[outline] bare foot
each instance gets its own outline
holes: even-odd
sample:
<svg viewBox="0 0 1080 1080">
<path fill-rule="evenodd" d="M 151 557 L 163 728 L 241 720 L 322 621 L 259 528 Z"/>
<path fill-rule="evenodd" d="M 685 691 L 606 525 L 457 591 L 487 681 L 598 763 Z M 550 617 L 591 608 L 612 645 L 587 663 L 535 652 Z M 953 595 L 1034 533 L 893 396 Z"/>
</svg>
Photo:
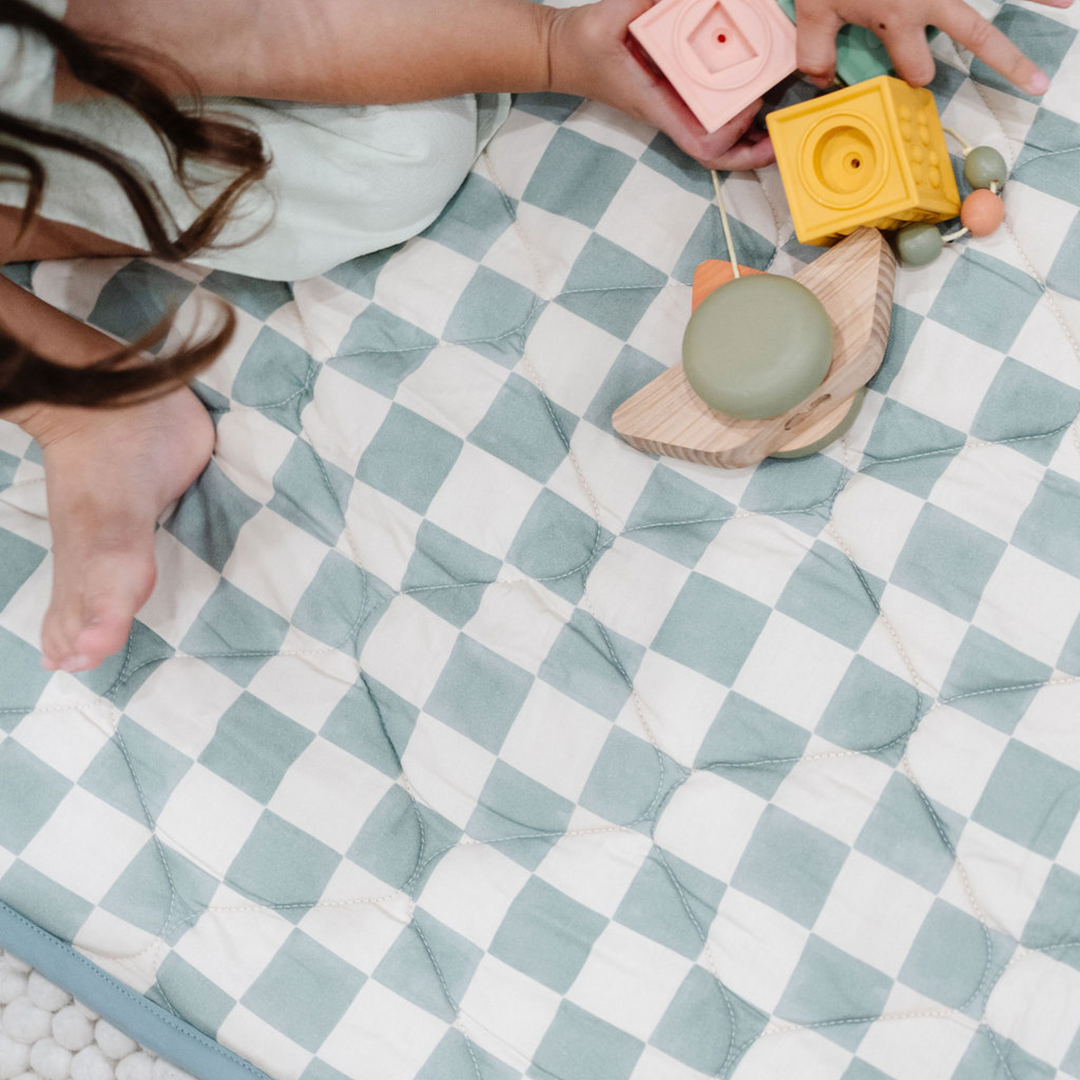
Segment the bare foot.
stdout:
<svg viewBox="0 0 1080 1080">
<path fill-rule="evenodd" d="M 164 508 L 190 486 L 208 462 L 214 443 L 214 427 L 202 403 L 186 388 L 154 401 L 120 409 L 87 409 L 51 406 L 38 407 L 19 424 L 40 443 L 43 452 L 54 561 L 52 598 L 42 629 L 43 666 L 51 670 L 79 671 L 93 668 L 125 645 L 135 613 L 147 601 L 156 580 L 153 540 L 156 521 Z"/>
</svg>

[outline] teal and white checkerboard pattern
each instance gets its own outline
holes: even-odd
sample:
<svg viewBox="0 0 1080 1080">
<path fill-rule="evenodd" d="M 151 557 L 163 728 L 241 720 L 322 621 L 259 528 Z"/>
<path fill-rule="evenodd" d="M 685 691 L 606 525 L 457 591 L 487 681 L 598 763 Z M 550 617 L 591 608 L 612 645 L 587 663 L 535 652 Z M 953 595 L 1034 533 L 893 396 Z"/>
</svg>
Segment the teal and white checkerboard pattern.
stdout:
<svg viewBox="0 0 1080 1080">
<path fill-rule="evenodd" d="M 0 898 L 280 1080 L 674 1080 L 735 1075 L 740 1080 L 1061 1080 L 1080 1077 L 1080 461 L 1074 423 L 1080 404 L 1080 47 L 1076 14 L 1007 5 L 997 17 L 1059 79 L 1041 105 L 1011 91 L 979 64 L 972 82 L 945 41 L 936 86 L 946 123 L 1019 159 L 1007 196 L 1010 228 L 900 278 L 890 351 L 847 443 L 810 459 L 727 473 L 635 453 L 611 432 L 611 409 L 674 360 L 696 262 L 721 253 L 707 175 L 649 132 L 596 105 L 555 97 L 524 98 L 443 217 L 416 241 L 289 287 L 139 262 L 38 266 L 36 291 L 124 337 L 179 301 L 181 326 L 212 293 L 237 306 L 238 338 L 199 390 L 217 420 L 217 457 L 158 532 L 159 585 L 122 656 L 81 678 L 42 673 L 35 642 L 51 569 L 39 454 L 11 427 L 0 434 Z M 788 273 L 814 253 L 795 244 L 774 172 L 726 181 L 742 261 Z"/>
</svg>

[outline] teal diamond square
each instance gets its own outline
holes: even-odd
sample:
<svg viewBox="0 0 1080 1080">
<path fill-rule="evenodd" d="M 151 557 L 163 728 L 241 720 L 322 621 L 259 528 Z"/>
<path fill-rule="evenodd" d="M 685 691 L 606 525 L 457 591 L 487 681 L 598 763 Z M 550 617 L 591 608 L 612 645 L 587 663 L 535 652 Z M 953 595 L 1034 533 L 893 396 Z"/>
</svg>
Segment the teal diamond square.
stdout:
<svg viewBox="0 0 1080 1080">
<path fill-rule="evenodd" d="M 526 1075 L 534 1080 L 550 1080 L 553 1076 L 563 1080 L 628 1080 L 645 1047 L 640 1040 L 564 999 L 533 1056 L 533 1063 Z"/>
<path fill-rule="evenodd" d="M 715 916 L 726 886 L 722 882 L 668 853 L 654 847 L 633 879 L 614 915 L 614 920 L 692 960 L 701 954 L 706 936 Z"/>
<path fill-rule="evenodd" d="M 288 629 L 288 622 L 282 617 L 223 579 L 203 606 L 181 643 L 181 649 L 200 658 L 241 686 L 246 686 L 272 655 L 277 655 Z"/>
<path fill-rule="evenodd" d="M 161 937 L 174 944 L 190 926 L 190 916 L 199 914 L 207 908 L 218 885 L 216 880 L 181 854 L 150 839 L 141 849 L 116 880 L 99 904 L 103 909 L 151 934 Z"/>
<path fill-rule="evenodd" d="M 922 316 L 894 302 L 886 352 L 881 366 L 867 385 L 870 389 L 886 395 L 889 389 L 907 357 L 919 328 L 923 322 Z"/>
<path fill-rule="evenodd" d="M 364 675 L 341 699 L 327 718 L 320 732 L 320 736 L 378 769 L 394 780 L 401 774 L 401 759 L 415 726 L 420 710 L 371 677 Z"/>
<path fill-rule="evenodd" d="M 973 820 L 1017 843 L 1051 859 L 1056 856 L 1080 808 L 1080 773 L 1062 762 L 1013 739 L 1006 746 L 971 816 Z"/>
<path fill-rule="evenodd" d="M 980 998 L 984 988 L 1009 959 L 1015 948 L 1015 942 L 1005 934 L 988 930 L 978 919 L 937 898 L 923 922 L 899 973 L 898 980 L 922 994 L 951 1008 L 962 1010 L 978 1018 L 985 1004 Z"/>
<path fill-rule="evenodd" d="M 889 1075 L 870 1065 L 861 1059 L 854 1058 L 839 1080 L 894 1080 Z"/>
<path fill-rule="evenodd" d="M 572 603 L 578 603 L 584 593 L 584 581 L 593 563 L 612 541 L 612 536 L 594 520 L 560 496 L 545 488 L 540 492 L 518 530 L 506 556 L 508 562 Z"/>
<path fill-rule="evenodd" d="M 469 1040 L 458 1030 L 450 1029 L 436 1047 L 414 1080 L 477 1080 L 478 1073 L 481 1080 L 519 1080 L 520 1073 L 496 1058 L 474 1042 Z M 301 1080 L 310 1080 L 305 1075 Z M 320 1080 L 314 1076 L 311 1080 Z"/>
<path fill-rule="evenodd" d="M 722 988 L 715 975 L 696 964 L 687 974 L 650 1039 L 650 1044 L 679 1061 L 709 1076 L 720 1076 L 732 1050 L 756 1039 L 763 1031 L 769 1018 L 726 988 Z"/>
<path fill-rule="evenodd" d="M 885 760 L 898 761 L 907 737 L 913 728 L 922 706 L 921 694 L 913 685 L 887 671 L 860 655 L 855 655 L 821 717 L 815 730 L 818 735 L 848 749 L 886 753 Z"/>
<path fill-rule="evenodd" d="M 533 171 L 522 197 L 523 201 L 592 228 L 597 224 L 634 165 L 633 159 L 620 151 L 603 145 L 576 132 L 561 128 L 556 131 L 542 157 Z"/>
<path fill-rule="evenodd" d="M 296 434 L 301 431 L 300 412 L 311 399 L 313 382 L 319 368 L 307 351 L 270 327 L 264 325 L 248 350 L 232 385 L 232 396 L 238 402 L 261 411 L 273 420 Z"/>
<path fill-rule="evenodd" d="M 197 480 L 184 494 L 163 527 L 186 547 L 219 572 L 223 570 L 233 551 L 242 528 L 261 508 L 261 503 L 249 496 L 225 475 L 218 464 L 212 458 Z"/>
<path fill-rule="evenodd" d="M 922 498 L 927 498 L 936 483 L 948 467 L 953 455 L 963 447 L 966 438 L 964 434 L 894 400 L 888 398 L 883 402 L 867 444 L 860 470 Z"/>
<path fill-rule="evenodd" d="M 116 735 L 104 745 L 79 778 L 79 785 L 141 824 L 152 827 L 173 790 L 190 768 L 192 760 L 125 716 L 118 721 Z"/>
<path fill-rule="evenodd" d="M 488 949 L 491 954 L 538 982 L 561 994 L 565 994 L 579 974 L 594 943 L 608 923 L 608 919 L 538 878 L 531 877 L 511 903 Z"/>
<path fill-rule="evenodd" d="M 751 791 L 765 799 L 770 799 L 801 756 L 810 737 L 810 732 L 736 692 L 731 692 L 727 696 L 698 750 L 694 768 L 708 770 Z"/>
<path fill-rule="evenodd" d="M 1059 21 L 1008 3 L 1000 9 L 993 20 L 995 27 L 1011 41 L 1021 43 L 1024 52 L 1043 72 L 1052 77 L 1057 73 L 1076 37 L 1077 31 Z M 1026 94 L 978 57 L 973 57 L 971 65 L 971 78 L 980 83 L 1029 101 L 1039 101 L 1038 97 Z"/>
<path fill-rule="evenodd" d="M 406 570 L 402 584 L 402 593 L 409 595 L 460 629 L 476 614 L 484 594 L 485 586 L 496 579 L 502 566 L 501 560 L 478 549 L 425 519 L 417 532 L 415 550 Z"/>
<path fill-rule="evenodd" d="M 480 266 L 461 294 L 443 330 L 443 337 L 447 342 L 465 345 L 503 366 L 512 367 L 521 357 L 528 326 L 542 307 L 541 299 L 527 288 L 487 267 Z"/>
<path fill-rule="evenodd" d="M 594 233 L 586 243 L 570 271 L 561 293 L 555 298 L 557 303 L 623 341 L 627 340 L 651 303 L 668 283 L 668 276 L 630 251 Z"/>
<path fill-rule="evenodd" d="M 292 622 L 294 626 L 327 645 L 353 653 L 355 638 L 365 617 L 389 600 L 392 594 L 389 588 L 350 559 L 335 551 L 329 551 L 292 612 Z M 369 633 L 373 623 L 367 629 Z"/>
<path fill-rule="evenodd" d="M 311 732 L 250 693 L 244 692 L 220 717 L 213 737 L 198 758 L 200 763 L 233 785 L 264 804 L 268 802 L 290 768 L 315 737 Z"/>
<path fill-rule="evenodd" d="M 585 412 L 584 419 L 610 434 L 615 434 L 611 424 L 612 414 L 620 405 L 665 371 L 664 366 L 654 359 L 626 344 L 618 355 Z"/>
<path fill-rule="evenodd" d="M 856 1049 L 870 1026 L 868 1022 L 836 1023 L 845 1020 L 865 1021 L 877 1017 L 882 1011 L 892 988 L 892 980 L 882 972 L 832 945 L 812 933 L 776 1009 L 777 1016 L 802 1024 L 814 1024 L 829 1020 L 835 1023 L 817 1028 L 820 1034 L 852 1051 Z"/>
<path fill-rule="evenodd" d="M 249 277 L 221 270 L 214 270 L 199 283 L 201 287 L 217 294 L 261 321 L 265 321 L 274 311 L 293 301 L 293 290 L 289 283 Z"/>
<path fill-rule="evenodd" d="M 563 627 L 540 667 L 538 677 L 574 700 L 610 720 L 614 720 L 630 697 L 633 677 L 645 652 L 644 648 L 604 627 L 595 618 L 576 608 L 569 622 Z"/>
<path fill-rule="evenodd" d="M 13 483 L 15 474 L 21 463 L 21 459 L 4 451 L 0 451 L 0 491 Z M 1 268 L 0 275 L 4 272 Z"/>
<path fill-rule="evenodd" d="M 859 648 L 878 617 L 878 606 L 885 583 L 860 568 L 856 568 L 843 552 L 828 544 L 816 541 L 789 580 L 776 605 L 778 610 L 847 647 L 854 650 Z"/>
<path fill-rule="evenodd" d="M 686 190 L 696 194 L 709 201 L 713 200 L 714 194 L 710 178 L 702 169 L 700 163 L 680 149 L 665 133 L 658 132 L 640 158 L 641 163 L 649 167 Z M 740 261 L 743 252 L 740 247 Z"/>
<path fill-rule="evenodd" d="M 1080 941 L 1080 876 L 1059 865 L 1053 865 L 1023 931 L 1022 940 L 1026 947 L 1036 949 L 1067 945 Z M 1080 970 L 1080 947 L 1054 948 L 1050 955 Z"/>
<path fill-rule="evenodd" d="M 72 785 L 64 776 L 9 737 L 0 742 L 0 845 L 16 855 L 30 842 L 55 811 Z"/>
<path fill-rule="evenodd" d="M 0 730 L 11 732 L 23 716 L 33 710 L 45 686 L 53 674 L 41 668 L 41 655 L 37 649 L 0 626 L 0 703 Z"/>
<path fill-rule="evenodd" d="M 1053 264 L 1047 276 L 1047 285 L 1052 289 L 1074 299 L 1080 299 L 1080 214 L 1077 214 L 1065 235 Z"/>
<path fill-rule="evenodd" d="M 156 971 L 158 992 L 173 1009 L 189 1023 L 213 1038 L 219 1027 L 236 1003 L 233 998 L 175 952 L 170 951 Z"/>
<path fill-rule="evenodd" d="M 971 625 L 967 631 L 950 667 L 941 690 L 941 702 L 959 709 L 1010 735 L 1037 693 L 1037 685 L 1046 682 L 1054 672 L 1050 666 L 1037 661 L 995 637 Z M 996 691 L 1013 686 L 1030 686 L 1030 689 L 983 693 L 979 691 Z"/>
<path fill-rule="evenodd" d="M 972 425 L 971 432 L 975 437 L 989 441 L 1015 440 L 1009 445 L 1043 465 L 1048 464 L 1064 436 L 1066 426 L 1074 420 L 1080 407 L 1080 392 L 1062 382 L 1006 356 L 984 397 Z M 1029 438 L 1037 432 L 1055 432 L 1040 438 Z M 1080 274 L 1080 261 L 1076 268 Z M 1076 242 L 1080 243 L 1080 231 Z"/>
<path fill-rule="evenodd" d="M 1061 1065 L 1062 1070 L 1071 1076 L 1080 1078 L 1080 1027 L 1078 1027 L 1076 1036 L 1073 1041 Z"/>
<path fill-rule="evenodd" d="M 0 528 L 0 549 L 3 553 L 3 558 L 0 562 L 0 610 L 3 609 L 45 558 L 47 550 L 6 529 Z"/>
<path fill-rule="evenodd" d="M 421 235 L 477 261 L 481 260 L 492 245 L 513 222 L 512 204 L 495 184 L 475 172 L 470 172 L 462 185 L 433 224 L 426 229 Z"/>
<path fill-rule="evenodd" d="M 1025 144 L 1012 171 L 1012 179 L 1042 191 L 1073 205 L 1080 205 L 1080 195 L 1077 191 L 1075 149 L 1080 143 L 1080 124 L 1041 106 L 1027 132 Z"/>
<path fill-rule="evenodd" d="M 591 771 L 579 800 L 582 806 L 621 826 L 634 826 L 651 817 L 662 801 L 662 796 L 674 782 L 687 776 L 685 770 L 651 743 L 619 727 L 612 727 Z"/>
<path fill-rule="evenodd" d="M 234 888 L 260 903 L 275 907 L 282 916 L 297 923 L 319 899 L 342 857 L 333 849 L 269 810 L 265 810 L 228 869 L 226 881 Z"/>
<path fill-rule="evenodd" d="M 317 1057 L 310 1061 L 307 1067 L 301 1075 L 300 1080 L 351 1080 L 347 1076 L 327 1065 Z"/>
<path fill-rule="evenodd" d="M 115 272 L 101 290 L 86 321 L 125 341 L 133 341 L 150 331 L 181 305 L 194 288 L 193 284 L 163 268 L 142 260 L 132 260 Z M 164 342 L 162 337 L 148 351 L 156 353 Z"/>
<path fill-rule="evenodd" d="M 310 1052 L 315 1052 L 339 1022 L 366 981 L 366 975 L 296 928 L 240 1000 L 243 1005 L 284 1035 Z"/>
<path fill-rule="evenodd" d="M 402 406 L 394 404 L 361 457 L 356 472 L 358 478 L 383 493 L 392 497 L 417 513 L 423 514 L 451 470 L 463 446 L 462 439 Z"/>
<path fill-rule="evenodd" d="M 72 941 L 95 906 L 17 858 L 0 878 L 0 900 L 20 912 L 32 912 L 35 923 L 48 932 L 68 942 Z"/>
<path fill-rule="evenodd" d="M 337 543 L 345 524 L 344 509 L 347 505 L 353 484 L 353 478 L 340 468 L 320 457 L 310 444 L 298 438 L 273 476 L 274 493 L 267 507 L 331 547 Z"/>
<path fill-rule="evenodd" d="M 422 882 L 439 857 L 455 844 L 462 834 L 460 830 L 436 812 L 415 802 L 401 786 L 393 786 L 368 817 L 347 853 L 349 859 L 394 887 L 407 892 Z"/>
<path fill-rule="evenodd" d="M 653 650 L 729 687 L 733 683 L 768 620 L 771 608 L 731 587 L 692 571 L 650 646 Z"/>
<path fill-rule="evenodd" d="M 1041 295 L 1040 287 L 1030 276 L 1000 260 L 969 247 L 951 269 L 930 310 L 929 317 L 962 335 L 1003 353 L 1008 352 Z"/>
<path fill-rule="evenodd" d="M 326 272 L 325 277 L 337 284 L 368 299 L 373 298 L 376 283 L 380 272 L 393 256 L 402 248 L 404 244 L 399 244 L 349 260 Z"/>
<path fill-rule="evenodd" d="M 468 987 L 482 954 L 482 950 L 419 907 L 414 914 L 412 923 L 404 928 L 373 972 L 373 978 L 415 1005 L 450 1023 L 456 1019 L 458 1004 Z"/>
<path fill-rule="evenodd" d="M 329 367 L 389 398 L 393 398 L 402 381 L 419 368 L 428 355 L 438 343 L 438 339 L 376 304 L 370 304 L 355 319 L 339 346 L 337 354 L 328 363 Z"/>
<path fill-rule="evenodd" d="M 847 481 L 847 471 L 835 461 L 819 453 L 799 459 L 785 460 L 767 458 L 755 468 L 740 500 L 742 509 L 760 513 L 781 516 L 786 523 L 813 537 L 823 529 L 829 518 L 833 501 Z"/>
<path fill-rule="evenodd" d="M 1071 631 L 1060 656 L 1057 661 L 1057 668 L 1071 675 L 1080 675 L 1080 616 Z M 3 727 L 3 717 L 0 715 L 0 727 Z"/>
<path fill-rule="evenodd" d="M 541 483 L 545 483 L 564 460 L 569 450 L 569 443 L 577 423 L 577 418 L 551 401 L 533 383 L 512 372 L 484 415 L 468 437 L 469 441 Z"/>
<path fill-rule="evenodd" d="M 656 465 L 626 521 L 624 535 L 690 568 L 694 567 L 725 521 L 731 518 L 736 509 L 734 505 L 663 465 Z"/>
<path fill-rule="evenodd" d="M 1080 483 L 1048 469 L 1033 499 L 1018 521 L 1012 540 L 1013 544 L 1047 563 L 1076 577 L 1080 577 Z"/>
<path fill-rule="evenodd" d="M 494 844 L 500 852 L 532 871 L 539 865 L 548 851 L 567 830 L 575 805 L 537 781 L 497 759 L 488 777 L 466 827 L 467 834 L 475 839 Z"/>
<path fill-rule="evenodd" d="M 1053 1067 L 1029 1054 L 1012 1041 L 995 1034 L 991 1037 L 991 1030 L 984 1026 L 977 1031 L 952 1075 L 951 1080 L 1054 1080 L 1056 1071 Z"/>
<path fill-rule="evenodd" d="M 548 92 L 539 92 L 514 95 L 514 109 L 548 120 L 557 125 L 562 124 L 582 103 L 582 97 Z"/>
<path fill-rule="evenodd" d="M 970 620 L 978 607 L 984 589 L 1007 546 L 1005 542 L 949 512 L 928 503 L 921 510 L 896 561 L 891 578 L 893 583 L 943 608 L 961 619 Z"/>
<path fill-rule="evenodd" d="M 931 804 L 939 821 L 934 820 L 930 810 L 919 791 L 906 777 L 896 772 L 890 779 L 855 841 L 855 849 L 935 893 L 944 883 L 954 864 L 954 856 L 949 844 L 955 848 L 965 819 L 943 807 Z"/>
<path fill-rule="evenodd" d="M 497 753 L 510 729 L 529 691 L 533 678 L 528 672 L 465 635 L 460 634 L 424 708 L 426 712 L 464 734 L 493 753 Z"/>
<path fill-rule="evenodd" d="M 848 853 L 847 845 L 819 829 L 770 804 L 765 808 L 736 868 L 730 884 L 807 927 L 812 927 L 825 902 Z"/>
<path fill-rule="evenodd" d="M 137 619 L 133 621 L 125 649 L 102 662 L 97 668 L 77 674 L 76 678 L 95 693 L 110 698 L 119 709 L 123 709 L 142 685 L 156 669 L 160 662 L 173 656 L 176 649 Z"/>
<path fill-rule="evenodd" d="M 711 181 L 707 173 L 700 173 L 708 189 L 705 193 L 710 205 L 705 206 L 699 222 L 676 262 L 671 275 L 676 280 L 691 286 L 697 267 L 706 260 L 729 258 L 722 235 L 721 224 L 715 204 Z M 740 265 L 763 270 L 770 264 L 776 250 L 774 243 L 737 218 L 731 217 L 729 222 Z M 648 163 L 655 168 L 656 160 L 647 153 Z M 687 319 L 691 312 L 688 302 L 686 314 Z"/>
</svg>

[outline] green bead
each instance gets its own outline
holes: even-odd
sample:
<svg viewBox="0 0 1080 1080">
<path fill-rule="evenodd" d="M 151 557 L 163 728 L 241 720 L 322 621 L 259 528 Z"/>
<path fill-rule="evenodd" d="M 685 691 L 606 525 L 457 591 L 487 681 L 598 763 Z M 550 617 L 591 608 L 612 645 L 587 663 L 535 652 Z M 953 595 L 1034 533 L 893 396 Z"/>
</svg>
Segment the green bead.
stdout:
<svg viewBox="0 0 1080 1080">
<path fill-rule="evenodd" d="M 762 419 L 779 415 L 805 399 L 825 378 L 833 357 L 833 325 L 822 303 L 809 289 L 792 279 L 770 274 L 745 275 L 722 286 L 702 300 L 692 315 L 683 339 L 683 369 L 692 388 L 711 409 L 737 419 Z"/>
<path fill-rule="evenodd" d="M 991 147 L 981 146 L 973 149 L 966 157 L 964 165 L 964 176 L 973 189 L 989 189 L 995 181 L 999 187 L 1003 186 L 1008 174 L 1006 162 L 1000 153 Z"/>
<path fill-rule="evenodd" d="M 944 243 L 940 232 L 935 225 L 927 223 L 913 223 L 907 225 L 898 232 L 896 240 L 899 257 L 905 265 L 915 267 L 927 265 L 932 262 L 940 255 Z"/>
</svg>

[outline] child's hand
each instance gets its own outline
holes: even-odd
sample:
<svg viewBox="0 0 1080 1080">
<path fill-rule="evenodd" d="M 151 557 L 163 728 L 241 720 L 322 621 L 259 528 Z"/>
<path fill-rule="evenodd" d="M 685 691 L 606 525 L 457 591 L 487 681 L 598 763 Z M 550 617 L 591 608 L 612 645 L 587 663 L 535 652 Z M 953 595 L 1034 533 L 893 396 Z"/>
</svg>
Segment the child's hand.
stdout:
<svg viewBox="0 0 1080 1080">
<path fill-rule="evenodd" d="M 753 119 L 762 103 L 756 101 L 721 129 L 708 134 L 665 78 L 646 61 L 627 29 L 630 22 L 651 7 L 656 0 L 600 0 L 600 2 L 557 10 L 551 22 L 548 43 L 550 89 L 556 92 L 581 95 L 609 104 L 632 117 L 664 131 L 685 152 L 707 167 L 725 170 L 745 170 L 763 167 L 775 160 L 770 142 L 764 132 L 753 127 Z"/>
<path fill-rule="evenodd" d="M 925 35 L 926 26 L 936 26 L 1024 91 L 1037 96 L 1046 92 L 1050 79 L 1002 33 L 962 0 L 796 0 L 798 27 L 798 62 L 800 70 L 824 86 L 835 76 L 837 31 L 847 22 L 870 29 L 882 39 L 900 77 L 914 85 L 923 86 L 934 78 L 935 66 Z M 1072 0 L 1034 0 L 1061 9 L 1071 5 Z"/>
</svg>

